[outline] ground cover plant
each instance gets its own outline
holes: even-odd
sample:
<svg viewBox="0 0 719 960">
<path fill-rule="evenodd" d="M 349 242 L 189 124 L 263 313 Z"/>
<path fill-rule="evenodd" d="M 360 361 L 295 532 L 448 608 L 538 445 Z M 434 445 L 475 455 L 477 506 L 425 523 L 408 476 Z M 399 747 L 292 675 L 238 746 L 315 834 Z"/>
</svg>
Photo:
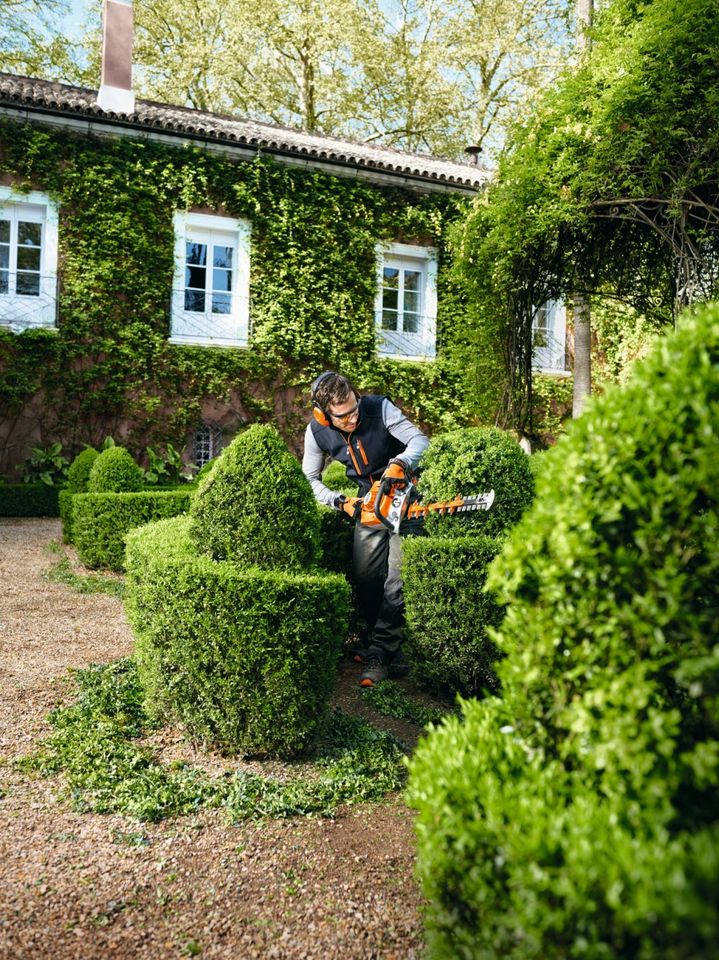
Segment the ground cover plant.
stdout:
<svg viewBox="0 0 719 960">
<path fill-rule="evenodd" d="M 506 657 L 499 666 L 503 697 L 463 703 L 463 720 L 450 719 L 421 743 L 413 761 L 409 798 L 418 811 L 419 863 L 428 907 L 429 954 L 434 958 L 512 958 L 621 957 L 625 960 L 719 956 L 717 787 L 719 783 L 719 661 L 716 634 L 719 606 L 719 305 L 688 319 L 640 365 L 627 385 L 606 392 L 543 459 L 535 504 L 514 531 L 490 573 L 489 586 L 509 606 L 494 640 Z"/>
<path fill-rule="evenodd" d="M 48 546 L 48 552 L 57 558 L 56 562 L 45 572 L 44 577 L 51 582 L 62 583 L 79 593 L 87 594 L 94 593 L 105 593 L 120 597 L 124 596 L 124 580 L 120 578 L 116 579 L 108 575 L 88 574 L 79 573 L 73 570 L 69 559 L 58 542 L 52 541 Z"/>
<path fill-rule="evenodd" d="M 431 723 L 439 723 L 452 712 L 450 708 L 432 707 L 421 703 L 413 697 L 409 696 L 394 682 L 387 680 L 378 683 L 371 687 L 362 689 L 361 695 L 379 713 L 385 716 L 404 720 L 420 726 L 426 726 Z"/>
<path fill-rule="evenodd" d="M 158 729 L 157 721 L 147 714 L 135 662 L 130 658 L 73 672 L 78 691 L 75 701 L 49 715 L 54 732 L 36 752 L 17 763 L 25 772 L 45 776 L 63 775 L 63 795 L 70 800 L 73 808 L 83 812 L 120 813 L 148 822 L 186 814 L 208 807 L 223 808 L 231 821 L 315 815 L 331 816 L 340 805 L 378 801 L 402 787 L 405 779 L 404 751 L 390 734 L 374 729 L 365 721 L 336 712 L 327 716 L 317 738 L 310 758 L 301 764 L 287 766 L 279 776 L 267 777 L 246 770 L 229 768 L 218 777 L 183 762 L 162 762 L 144 738 Z"/>
</svg>

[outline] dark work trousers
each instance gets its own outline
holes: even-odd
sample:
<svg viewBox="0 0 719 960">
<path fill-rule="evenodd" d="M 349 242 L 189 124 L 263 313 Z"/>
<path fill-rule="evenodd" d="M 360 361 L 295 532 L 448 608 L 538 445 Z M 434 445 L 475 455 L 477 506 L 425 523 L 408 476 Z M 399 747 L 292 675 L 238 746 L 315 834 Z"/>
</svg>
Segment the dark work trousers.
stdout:
<svg viewBox="0 0 719 960">
<path fill-rule="evenodd" d="M 401 533 L 395 534 L 383 526 L 370 526 L 356 523 L 353 544 L 353 572 L 356 586 L 358 611 L 371 630 L 371 636 L 368 657 L 376 657 L 386 664 L 391 663 L 400 648 L 404 633 L 404 600 L 401 573 L 402 538 L 407 535 L 417 535 L 422 533 L 422 524 L 409 522 L 402 525 Z"/>
</svg>

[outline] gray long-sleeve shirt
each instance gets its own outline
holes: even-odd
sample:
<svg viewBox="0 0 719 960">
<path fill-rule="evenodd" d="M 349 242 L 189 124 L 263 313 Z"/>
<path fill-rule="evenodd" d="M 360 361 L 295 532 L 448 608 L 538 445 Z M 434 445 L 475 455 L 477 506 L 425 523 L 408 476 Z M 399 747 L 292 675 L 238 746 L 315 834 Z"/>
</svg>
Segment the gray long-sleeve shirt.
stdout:
<svg viewBox="0 0 719 960">
<path fill-rule="evenodd" d="M 408 419 L 397 406 L 385 397 L 382 407 L 383 422 L 388 431 L 399 441 L 405 444 L 405 449 L 395 458 L 403 461 L 409 469 L 417 467 L 422 454 L 430 442 L 425 434 Z M 302 469 L 309 480 L 316 499 L 321 503 L 333 507 L 339 491 L 333 491 L 320 480 L 325 463 L 325 452 L 319 447 L 309 424 L 306 430 Z"/>
</svg>

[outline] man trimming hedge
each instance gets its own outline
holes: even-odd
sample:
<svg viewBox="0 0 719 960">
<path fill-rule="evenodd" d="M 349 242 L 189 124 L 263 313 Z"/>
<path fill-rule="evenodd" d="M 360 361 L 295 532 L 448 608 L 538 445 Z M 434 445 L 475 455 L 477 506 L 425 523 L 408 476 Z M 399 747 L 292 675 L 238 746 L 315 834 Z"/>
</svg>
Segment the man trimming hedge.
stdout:
<svg viewBox="0 0 719 960">
<path fill-rule="evenodd" d="M 326 371 L 312 383 L 313 417 L 306 429 L 303 468 L 318 501 L 342 512 L 351 519 L 355 518 L 362 499 L 375 481 L 386 475 L 404 480 L 415 467 L 430 441 L 385 395 L 361 396 L 347 378 L 333 371 Z M 363 686 L 371 686 L 406 667 L 400 653 L 404 626 L 404 600 L 400 573 L 401 537 L 381 525 L 369 526 L 356 522 L 353 549 L 353 569 L 357 590 L 358 613 L 367 624 L 369 645 L 359 653 L 365 665 L 359 682 Z M 359 497 L 349 497 L 326 486 L 320 478 L 327 458 L 341 462 L 345 467 L 348 480 L 357 482 Z M 417 532 L 409 525 L 402 533 Z"/>
</svg>

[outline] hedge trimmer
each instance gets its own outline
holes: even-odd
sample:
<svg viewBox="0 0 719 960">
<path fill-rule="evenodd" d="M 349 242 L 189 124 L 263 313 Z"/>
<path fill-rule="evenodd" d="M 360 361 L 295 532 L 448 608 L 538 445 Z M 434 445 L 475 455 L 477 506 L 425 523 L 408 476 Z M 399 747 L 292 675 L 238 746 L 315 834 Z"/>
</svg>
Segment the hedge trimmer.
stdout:
<svg viewBox="0 0 719 960">
<path fill-rule="evenodd" d="M 410 480 L 400 480 L 385 477 L 381 480 L 376 481 L 361 502 L 359 520 L 363 525 L 373 526 L 381 524 L 393 532 L 399 532 L 400 526 L 404 521 L 423 520 L 430 514 L 449 515 L 489 510 L 494 502 L 495 494 L 493 489 L 488 492 L 465 497 L 457 496 L 450 500 L 424 504 L 419 501 L 416 488 Z"/>
</svg>

